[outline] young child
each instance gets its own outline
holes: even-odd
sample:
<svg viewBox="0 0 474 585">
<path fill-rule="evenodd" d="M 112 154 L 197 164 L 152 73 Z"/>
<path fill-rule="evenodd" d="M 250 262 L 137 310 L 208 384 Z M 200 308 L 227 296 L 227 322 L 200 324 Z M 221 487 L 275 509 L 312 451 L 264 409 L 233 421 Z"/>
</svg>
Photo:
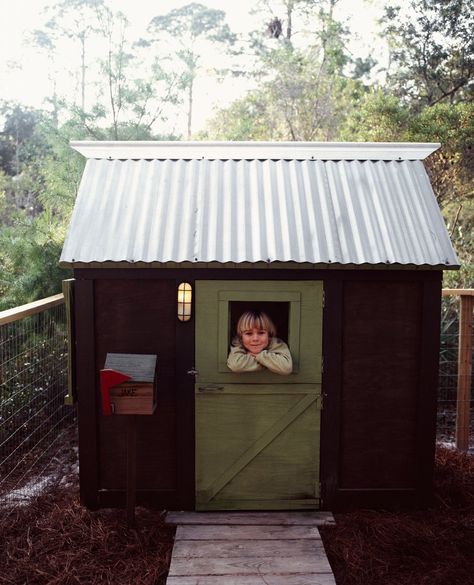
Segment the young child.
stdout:
<svg viewBox="0 0 474 585">
<path fill-rule="evenodd" d="M 253 372 L 267 369 L 272 372 L 283 375 L 289 375 L 292 371 L 292 358 L 287 344 L 275 337 L 276 331 L 274 324 L 268 316 L 262 312 L 247 311 L 241 315 L 237 324 L 237 336 L 233 339 L 227 362 L 227 366 L 234 372 Z"/>
</svg>

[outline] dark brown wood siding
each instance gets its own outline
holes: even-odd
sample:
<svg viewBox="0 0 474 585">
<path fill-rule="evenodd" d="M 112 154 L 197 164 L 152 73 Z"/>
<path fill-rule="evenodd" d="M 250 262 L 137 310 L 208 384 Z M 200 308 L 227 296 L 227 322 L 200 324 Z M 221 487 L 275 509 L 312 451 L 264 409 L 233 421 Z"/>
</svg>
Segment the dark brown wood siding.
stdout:
<svg viewBox="0 0 474 585">
<path fill-rule="evenodd" d="M 96 359 L 99 369 L 104 366 L 107 353 L 157 354 L 157 408 L 153 415 L 140 417 L 137 435 L 137 485 L 144 489 L 176 489 L 175 403 L 174 381 L 175 375 L 175 285 L 174 281 L 160 280 L 147 281 L 146 286 L 136 280 L 119 280 L 114 282 L 97 280 L 95 288 L 95 303 Z M 101 462 L 99 483 L 101 489 L 125 489 L 126 453 L 126 421 L 119 416 L 101 417 L 99 419 L 99 457 Z"/>
<path fill-rule="evenodd" d="M 341 463 L 340 488 L 413 488 L 416 480 L 416 446 L 417 402 L 421 345 L 421 322 L 422 284 L 406 282 L 365 282 L 349 281 L 344 283 L 344 303 L 343 307 L 344 323 L 342 348 L 343 356 L 341 410 Z"/>
<path fill-rule="evenodd" d="M 325 322 L 328 361 L 326 369 L 325 388 L 327 408 L 323 412 L 324 465 L 322 475 L 326 482 L 325 505 L 332 509 L 360 506 L 384 507 L 417 506 L 428 504 L 431 493 L 435 440 L 435 422 L 438 367 L 441 285 L 440 275 L 410 276 L 381 274 L 376 278 L 355 274 L 327 287 L 327 293 L 332 290 Z M 331 303 L 339 307 L 339 311 Z"/>
<path fill-rule="evenodd" d="M 172 279 L 149 280 L 145 281 L 132 279 L 104 280 L 98 279 L 94 285 L 95 361 L 97 370 L 103 367 L 107 352 L 157 354 L 157 407 L 153 416 L 140 416 L 137 431 L 137 487 L 143 492 L 154 492 L 163 496 L 162 502 L 171 505 L 178 503 L 178 480 L 180 455 L 177 448 L 177 407 L 176 358 L 179 353 L 176 342 L 178 324 L 183 327 L 176 317 L 176 281 Z M 97 454 L 99 462 L 98 485 L 103 503 L 113 500 L 113 491 L 124 492 L 126 481 L 126 420 L 119 416 L 106 417 L 99 415 L 97 419 L 98 450 Z M 191 378 L 188 390 L 192 396 L 193 387 Z M 194 335 L 192 328 L 189 335 Z"/>
</svg>

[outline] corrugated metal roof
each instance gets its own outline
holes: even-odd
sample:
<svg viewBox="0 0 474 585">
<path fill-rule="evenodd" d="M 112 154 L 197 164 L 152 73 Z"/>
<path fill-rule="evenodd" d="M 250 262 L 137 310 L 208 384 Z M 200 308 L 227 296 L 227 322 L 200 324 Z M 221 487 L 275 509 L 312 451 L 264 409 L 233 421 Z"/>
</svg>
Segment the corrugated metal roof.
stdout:
<svg viewBox="0 0 474 585">
<path fill-rule="evenodd" d="M 352 148 L 352 157 L 344 160 L 326 160 L 297 156 L 293 159 L 283 158 L 248 158 L 250 146 L 246 144 L 245 157 L 224 159 L 199 157 L 155 159 L 136 160 L 131 145 L 128 159 L 88 159 L 61 259 L 61 265 L 78 265 L 109 262 L 146 263 L 227 263 L 292 262 L 316 265 L 386 265 L 457 267 L 457 261 L 425 170 L 420 160 L 361 160 L 361 149 Z"/>
</svg>

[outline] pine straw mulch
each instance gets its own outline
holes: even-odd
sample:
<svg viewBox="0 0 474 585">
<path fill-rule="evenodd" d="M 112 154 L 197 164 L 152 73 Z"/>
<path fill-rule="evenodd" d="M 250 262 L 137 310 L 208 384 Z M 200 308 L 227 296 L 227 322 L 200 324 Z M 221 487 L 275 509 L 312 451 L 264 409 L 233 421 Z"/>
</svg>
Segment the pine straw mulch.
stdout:
<svg viewBox="0 0 474 585">
<path fill-rule="evenodd" d="M 132 529 L 127 528 L 125 510 L 103 509 L 92 513 L 79 504 L 77 490 L 68 489 L 41 496 L 28 506 L 14 510 L 0 520 L 0 584 L 7 585 L 165 585 L 170 561 L 175 528 L 164 524 L 164 512 L 136 508 L 136 526 Z"/>
<path fill-rule="evenodd" d="M 335 515 L 337 525 L 321 528 L 323 541 L 338 585 L 474 585 L 474 457 L 443 447 L 438 447 L 436 457 L 435 486 L 435 501 L 432 507 L 425 511 L 401 512 L 379 512 L 364 510 Z"/>
<path fill-rule="evenodd" d="M 27 506 L 3 514 L 0 520 L 0 584 L 5 585 L 165 585 L 175 530 L 164 524 L 164 512 L 136 508 L 136 529 L 127 529 L 125 510 L 100 510 L 92 513 L 78 504 L 77 483 L 73 486 L 61 487 L 39 498 Z M 338 585 L 474 585 L 474 458 L 441 447 L 437 452 L 436 503 L 430 510 L 400 513 L 360 511 L 336 515 L 336 525 L 322 529 L 323 539 Z"/>
</svg>

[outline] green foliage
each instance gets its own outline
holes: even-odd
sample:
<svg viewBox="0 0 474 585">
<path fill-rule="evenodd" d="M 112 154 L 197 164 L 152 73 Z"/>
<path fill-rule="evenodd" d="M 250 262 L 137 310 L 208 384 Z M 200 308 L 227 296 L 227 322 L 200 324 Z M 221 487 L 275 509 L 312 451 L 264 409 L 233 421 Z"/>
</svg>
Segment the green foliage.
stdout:
<svg viewBox="0 0 474 585">
<path fill-rule="evenodd" d="M 46 124 L 42 129 L 48 139 L 49 145 L 49 156 L 44 159 L 41 171 L 44 183 L 44 189 L 38 194 L 38 198 L 46 211 L 51 213 L 55 221 L 67 225 L 72 211 L 85 164 L 84 158 L 78 153 L 72 150 L 69 144 L 70 140 L 77 139 L 80 135 L 76 124 L 70 121 L 58 129 L 50 125 Z"/>
<path fill-rule="evenodd" d="M 263 92 L 256 91 L 248 94 L 244 97 L 233 102 L 229 107 L 217 111 L 213 117 L 208 123 L 206 129 L 199 133 L 197 138 L 203 140 L 224 140 L 239 141 L 254 140 L 258 141 L 267 140 L 271 140 L 272 130 L 272 122 L 267 111 L 265 97 Z"/>
<path fill-rule="evenodd" d="M 14 225 L 0 231 L 0 263 L 1 269 L 0 288 L 1 295 L 0 304 L 0 311 L 9 308 L 58 293 L 61 289 L 61 281 L 66 278 L 70 278 L 71 272 L 60 268 L 58 262 L 62 248 L 65 233 L 64 224 L 55 220 L 50 213 L 44 212 L 35 219 L 27 219 L 23 216 L 19 216 Z"/>
<path fill-rule="evenodd" d="M 176 75 L 166 73 L 156 59 L 148 73 L 148 78 L 144 79 L 136 75 L 135 69 L 140 69 L 137 54 L 133 53 L 126 36 L 128 21 L 122 13 L 114 13 L 108 9 L 103 9 L 99 15 L 99 20 L 107 45 L 106 57 L 100 60 L 100 71 L 105 81 L 104 96 L 104 105 L 98 104 L 89 113 L 78 109 L 78 114 L 87 129 L 98 139 L 103 139 L 104 133 L 114 140 L 146 139 L 151 137 L 151 128 L 157 120 L 164 119 L 164 106 L 177 102 L 177 82 Z"/>
<path fill-rule="evenodd" d="M 221 110 L 210 123 L 205 135 L 212 139 L 275 140 L 334 140 L 339 134 L 339 127 L 342 120 L 352 108 L 353 101 L 364 91 L 360 82 L 335 73 L 332 69 L 317 61 L 319 51 L 300 51 L 283 45 L 267 56 L 267 62 L 271 65 L 272 77 L 261 84 L 261 88 L 256 90 L 234 104 L 227 110 Z"/>
<path fill-rule="evenodd" d="M 174 9 L 165 15 L 154 17 L 150 23 L 148 30 L 151 36 L 150 40 L 142 40 L 143 44 L 157 44 L 174 57 L 175 66 L 179 66 L 179 77 L 178 86 L 185 95 L 184 99 L 187 103 L 187 137 L 190 138 L 192 133 L 193 101 L 193 94 L 195 81 L 198 76 L 205 54 L 218 45 L 221 53 L 228 51 L 236 41 L 236 37 L 225 22 L 225 13 L 220 10 L 212 9 L 198 3 L 190 3 L 180 8 Z M 208 66 L 208 72 L 212 68 Z"/>
<path fill-rule="evenodd" d="M 380 89 L 361 94 L 360 100 L 354 102 L 352 109 L 341 125 L 340 135 L 343 140 L 376 142 L 385 141 L 406 141 L 409 122 L 409 113 L 395 96 L 388 95 Z"/>
<path fill-rule="evenodd" d="M 37 153 L 47 151 L 47 144 L 40 132 L 37 131 L 38 125 L 45 116 L 44 112 L 9 102 L 0 103 L 0 117 L 3 121 L 3 129 L 0 133 L 0 167 L 3 171 L 11 176 L 20 174 L 26 165 L 37 163 Z"/>
<path fill-rule="evenodd" d="M 5 213 L 6 209 L 14 210 L 21 209 L 30 217 L 36 216 L 42 209 L 42 205 L 36 194 L 44 185 L 41 169 L 44 160 L 49 154 L 49 144 L 44 134 L 39 128 L 48 115 L 44 112 L 8 102 L 0 104 L 0 113 L 3 119 L 3 128 L 0 134 L 0 169 L 3 173 L 2 186 L 4 196 L 3 217 L 5 224 L 11 223 L 11 217 Z"/>
<path fill-rule="evenodd" d="M 418 110 L 424 106 L 445 102 L 471 101 L 474 96 L 474 3 L 463 0 L 410 0 L 408 10 L 402 11 L 399 6 L 391 4 L 386 8 L 385 21 L 385 33 L 391 40 L 393 62 L 395 67 L 389 78 L 390 87 L 412 108 Z"/>
<path fill-rule="evenodd" d="M 236 39 L 225 22 L 225 11 L 213 9 L 198 3 L 191 3 L 179 8 L 173 9 L 167 15 L 154 17 L 150 24 L 150 30 L 156 32 L 165 31 L 184 45 L 195 42 L 198 38 L 203 37 L 212 42 L 232 42 Z"/>
<path fill-rule="evenodd" d="M 121 12 L 117 12 L 108 7 L 103 0 L 62 0 L 46 9 L 47 19 L 42 28 L 34 31 L 30 36 L 33 43 L 46 53 L 50 62 L 49 74 L 54 90 L 48 101 L 53 109 L 54 122 L 57 127 L 61 118 L 73 118 L 77 124 L 79 133 L 93 139 L 135 140 L 149 138 L 154 132 L 154 127 L 166 120 L 170 106 L 178 104 L 178 78 L 174 71 L 166 72 L 157 55 L 150 59 L 150 51 L 144 52 L 144 45 L 139 43 L 133 44 L 129 37 L 128 19 Z M 57 82 L 71 75 L 78 89 L 73 104 L 67 104 L 56 93 Z M 76 49 L 67 72 L 57 69 L 57 60 L 66 39 Z M 99 48 L 100 58 L 92 58 L 92 46 Z"/>
<path fill-rule="evenodd" d="M 259 2 L 260 12 L 265 14 L 267 19 L 266 30 L 252 33 L 251 39 L 258 58 L 255 76 L 259 83 L 258 88 L 226 109 L 218 111 L 202 136 L 215 139 L 270 140 L 334 140 L 339 136 L 341 123 L 364 90 L 362 82 L 345 73 L 351 59 L 345 46 L 350 31 L 333 17 L 335 0 L 322 0 L 318 2 L 303 0 L 276 0 L 272 2 Z M 301 48 L 294 39 L 297 31 L 308 40 Z"/>
<path fill-rule="evenodd" d="M 16 150 L 14 154 L 15 166 L 6 166 L 12 175 L 2 171 L 0 175 L 0 214 L 2 221 L 0 228 L 0 309 L 5 309 L 57 293 L 61 287 L 61 280 L 71 273 L 58 268 L 58 262 L 79 179 L 83 169 L 83 161 L 75 157 L 68 145 L 68 135 L 55 129 L 51 119 L 44 112 L 32 111 L 21 106 L 4 105 L 3 111 L 7 113 L 2 133 L 3 137 L 11 136 L 13 128 L 23 130 L 16 133 L 16 142 L 10 142 Z M 12 120 L 28 120 L 28 124 L 12 124 Z"/>
<path fill-rule="evenodd" d="M 80 105 L 81 109 L 85 110 L 86 98 L 89 47 L 90 43 L 101 34 L 98 17 L 106 8 L 103 0 L 60 0 L 54 4 L 46 7 L 45 12 L 47 19 L 43 28 L 32 31 L 31 40 L 41 50 L 45 51 L 49 58 L 54 73 L 52 73 L 53 78 L 58 76 L 59 72 L 55 70 L 54 59 L 56 51 L 60 51 L 59 46 L 62 40 L 66 38 L 76 45 L 79 50 L 80 60 L 79 85 Z M 53 95 L 52 102 L 56 113 L 58 109 L 57 96 Z"/>
<path fill-rule="evenodd" d="M 467 103 L 449 104 L 439 103 L 432 107 L 426 108 L 412 119 L 408 139 L 412 141 L 441 142 L 442 146 L 441 150 L 428 160 L 428 168 L 431 173 L 436 194 L 441 205 L 458 204 L 472 200 L 474 196 L 474 103 Z"/>
</svg>

